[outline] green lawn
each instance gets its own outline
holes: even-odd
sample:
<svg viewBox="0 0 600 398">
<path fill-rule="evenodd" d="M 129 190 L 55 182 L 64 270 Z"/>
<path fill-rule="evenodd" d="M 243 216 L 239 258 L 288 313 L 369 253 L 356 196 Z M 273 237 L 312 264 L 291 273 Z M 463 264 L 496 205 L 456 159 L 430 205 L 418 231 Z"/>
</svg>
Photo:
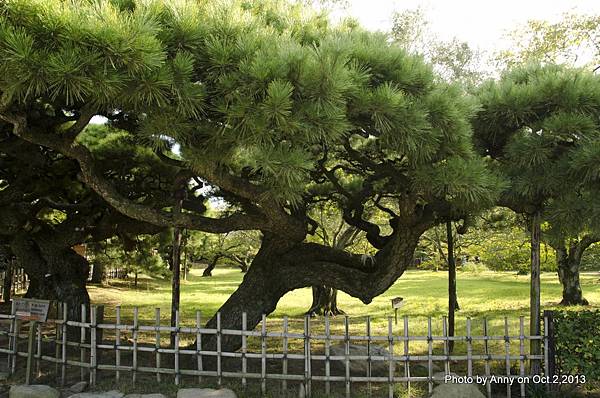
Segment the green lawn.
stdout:
<svg viewBox="0 0 600 398">
<path fill-rule="evenodd" d="M 434 332 L 441 332 L 441 319 L 447 310 L 447 272 L 408 271 L 385 293 L 366 305 L 344 293 L 339 294 L 339 305 L 351 318 L 353 330 L 364 330 L 365 316 L 371 316 L 374 333 L 387 333 L 387 318 L 393 315 L 390 299 L 397 296 L 403 296 L 407 304 L 400 310 L 400 314 L 410 316 L 410 333 L 426 334 L 426 318 L 432 316 Z M 483 317 L 487 317 L 493 330 L 502 331 L 503 319 L 506 315 L 510 320 L 511 331 L 518 333 L 519 316 L 528 314 L 529 300 L 529 277 L 506 272 L 459 273 L 457 286 L 460 309 L 457 315 L 457 332 L 464 330 L 465 318 L 473 318 L 473 333 L 480 331 Z M 131 307 L 138 306 L 141 319 L 154 320 L 154 309 L 160 306 L 164 323 L 170 314 L 170 281 L 141 278 L 137 289 L 133 289 L 131 281 L 111 281 L 110 287 L 91 286 L 89 290 L 94 303 L 105 303 L 107 317 L 114 317 L 114 305 L 122 305 L 124 319 L 131 319 Z M 181 305 L 181 319 L 184 324 L 194 323 L 196 310 L 200 310 L 204 318 L 212 316 L 239 284 L 243 275 L 236 269 L 221 268 L 214 271 L 214 277 L 200 278 L 201 270 L 193 269 L 188 280 L 182 282 Z M 300 319 L 311 303 L 311 289 L 301 289 L 289 293 L 281 300 L 274 314 L 269 317 L 269 324 L 278 324 L 284 315 Z M 554 307 L 561 300 L 561 288 L 555 273 L 545 273 L 541 275 L 542 285 L 542 309 Z M 585 296 L 591 302 L 591 307 L 600 308 L 600 275 L 596 273 L 582 274 L 582 284 Z M 332 322 L 340 324 L 341 316 Z M 403 326 L 400 320 L 397 331 Z"/>
</svg>

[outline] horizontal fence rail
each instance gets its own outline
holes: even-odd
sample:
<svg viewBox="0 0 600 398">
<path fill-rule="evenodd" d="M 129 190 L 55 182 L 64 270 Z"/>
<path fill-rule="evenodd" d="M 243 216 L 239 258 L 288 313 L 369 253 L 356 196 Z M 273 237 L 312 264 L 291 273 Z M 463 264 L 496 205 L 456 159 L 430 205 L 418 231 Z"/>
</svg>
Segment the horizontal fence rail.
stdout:
<svg viewBox="0 0 600 398">
<path fill-rule="evenodd" d="M 506 383 L 506 396 L 525 396 L 526 386 L 531 380 L 529 369 L 533 361 L 543 362 L 546 376 L 549 372 L 548 335 L 530 336 L 525 334 L 525 318 L 519 317 L 517 331 L 510 330 L 508 317 L 503 319 L 503 325 L 495 325 L 502 334 L 491 334 L 488 319 L 476 322 L 481 334 L 473 333 L 475 322 L 467 318 L 463 335 L 449 336 L 446 317 L 436 320 L 427 318 L 425 335 L 411 335 L 408 315 L 402 318 L 401 325 L 395 325 L 392 317 L 388 317 L 386 327 L 375 328 L 370 317 L 357 321 L 348 317 L 311 319 L 309 315 L 299 320 L 286 317 L 275 321 L 264 316 L 255 330 L 248 330 L 246 313 L 242 314 L 239 329 L 223 329 L 219 312 L 212 328 L 204 327 L 200 310 L 193 321 L 181 325 L 178 313 L 174 326 L 166 325 L 159 308 L 155 310 L 154 319 L 140 319 L 138 307 L 125 311 L 116 306 L 113 323 L 104 318 L 104 306 L 81 307 L 81 320 L 67 320 L 68 307 L 56 304 L 55 316 L 38 329 L 34 346 L 37 374 L 52 372 L 63 386 L 67 380 L 69 370 L 78 369 L 81 380 L 87 379 L 92 384 L 113 375 L 118 382 L 127 374 L 135 384 L 148 375 L 163 383 L 168 376 L 178 386 L 184 378 L 200 384 L 207 377 L 221 385 L 225 379 L 238 379 L 244 389 L 252 381 L 264 395 L 270 389 L 302 389 L 308 398 L 312 395 L 313 386 L 317 385 L 329 394 L 335 386 L 349 398 L 356 383 L 369 394 L 375 390 L 393 398 L 401 386 L 411 397 L 411 388 L 420 383 L 423 392 L 429 392 L 455 374 L 474 378 L 485 390 L 488 397 L 492 396 L 495 379 Z M 21 330 L 25 323 L 15 318 L 14 314 L 0 314 L 0 355 L 5 356 L 9 373 L 14 374 L 27 355 L 27 336 Z M 223 338 L 227 336 L 238 336 L 241 348 L 233 353 L 223 350 Z M 543 355 L 529 355 L 530 341 L 540 341 Z M 549 318 L 544 316 L 544 331 L 548 330 Z M 358 326 L 366 333 L 358 335 L 355 330 Z M 455 342 L 451 353 L 450 342 Z"/>
</svg>

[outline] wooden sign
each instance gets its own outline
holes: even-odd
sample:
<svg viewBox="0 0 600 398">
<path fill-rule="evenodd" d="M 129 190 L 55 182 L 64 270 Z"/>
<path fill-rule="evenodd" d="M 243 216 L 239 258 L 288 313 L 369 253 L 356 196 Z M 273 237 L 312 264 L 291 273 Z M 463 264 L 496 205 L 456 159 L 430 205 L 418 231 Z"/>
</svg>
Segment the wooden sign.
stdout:
<svg viewBox="0 0 600 398">
<path fill-rule="evenodd" d="M 403 297 L 397 297 L 392 299 L 391 300 L 393 309 L 398 309 L 402 307 L 405 303 Z"/>
<path fill-rule="evenodd" d="M 51 301 L 47 300 L 27 299 L 19 298 L 14 299 L 15 309 L 15 314 L 17 319 L 24 320 L 34 321 L 39 322 L 46 322 Z"/>
</svg>

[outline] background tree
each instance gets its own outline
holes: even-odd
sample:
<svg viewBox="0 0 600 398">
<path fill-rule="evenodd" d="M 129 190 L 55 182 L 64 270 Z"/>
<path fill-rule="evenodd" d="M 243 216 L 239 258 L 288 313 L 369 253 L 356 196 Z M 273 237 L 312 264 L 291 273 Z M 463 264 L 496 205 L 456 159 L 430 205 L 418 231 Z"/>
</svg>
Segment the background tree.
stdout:
<svg viewBox="0 0 600 398">
<path fill-rule="evenodd" d="M 333 204 L 321 204 L 314 207 L 312 211 L 311 217 L 316 223 L 317 227 L 314 236 L 318 242 L 336 249 L 357 252 L 356 246 L 364 235 L 360 229 L 346 224 L 339 209 Z M 312 316 L 317 315 L 325 315 L 334 316 L 344 314 L 342 310 L 338 308 L 337 301 L 337 289 L 324 285 L 312 286 L 312 302 L 307 313 Z"/>
<path fill-rule="evenodd" d="M 523 27 L 516 29 L 509 34 L 513 48 L 497 53 L 496 58 L 499 64 L 512 66 L 521 63 L 534 62 L 551 63 L 563 63 L 574 66 L 579 65 L 595 72 L 600 64 L 600 17 L 595 15 L 583 15 L 572 12 L 564 14 L 561 20 L 553 23 L 542 20 L 530 20 Z M 542 234 L 542 238 L 555 249 L 559 280 L 563 286 L 563 295 L 562 304 L 569 305 L 587 304 L 587 300 L 583 298 L 579 281 L 579 270 L 582 256 L 586 249 L 600 239 L 600 235 L 593 225 L 588 221 L 589 215 L 572 214 L 580 223 L 575 224 L 569 219 L 556 215 L 544 218 L 546 223 L 551 222 L 548 229 L 551 234 Z M 589 195 L 571 195 L 569 205 L 572 209 L 581 208 L 587 204 Z M 579 54 L 584 54 L 585 59 L 579 59 Z M 575 202 L 582 202 L 578 206 Z"/>
<path fill-rule="evenodd" d="M 595 72 L 600 64 L 600 16 L 594 15 L 579 14 L 575 12 L 564 13 L 561 19 L 556 22 L 551 22 L 544 20 L 529 20 L 522 26 L 509 32 L 507 36 L 510 43 L 510 48 L 498 52 L 495 56 L 497 63 L 502 67 L 510 67 L 529 62 L 548 63 L 562 63 L 575 66 L 583 66 Z"/>
<path fill-rule="evenodd" d="M 482 107 L 475 120 L 475 139 L 483 154 L 493 159 L 497 172 L 503 175 L 508 185 L 501 196 L 499 203 L 527 217 L 530 225 L 532 258 L 531 281 L 531 334 L 540 332 L 539 270 L 541 225 L 543 218 L 549 216 L 549 202 L 564 204 L 567 208 L 577 204 L 565 199 L 567 195 L 577 194 L 586 183 L 586 179 L 594 180 L 596 166 L 589 162 L 590 157 L 596 157 L 600 134 L 597 122 L 600 109 L 600 80 L 590 72 L 552 65 L 544 66 L 533 66 L 518 68 L 504 74 L 499 82 L 489 81 L 478 90 Z M 532 351 L 537 352 L 538 347 L 532 345 Z"/>
</svg>

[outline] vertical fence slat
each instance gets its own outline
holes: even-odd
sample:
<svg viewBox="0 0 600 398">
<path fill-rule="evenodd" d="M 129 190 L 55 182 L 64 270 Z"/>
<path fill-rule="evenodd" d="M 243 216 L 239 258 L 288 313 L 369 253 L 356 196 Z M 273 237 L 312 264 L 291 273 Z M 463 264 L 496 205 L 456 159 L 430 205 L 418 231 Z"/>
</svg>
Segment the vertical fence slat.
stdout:
<svg viewBox="0 0 600 398">
<path fill-rule="evenodd" d="M 312 388 L 311 390 L 312 382 L 311 357 L 311 319 L 309 315 L 306 315 L 304 325 L 304 338 L 305 342 L 304 347 L 305 369 L 305 387 L 306 397 L 309 398 L 312 396 Z"/>
<path fill-rule="evenodd" d="M 325 385 L 326 395 L 330 395 L 331 391 L 330 380 L 329 381 L 330 375 L 330 342 L 331 344 L 330 335 L 330 319 L 328 314 L 325 314 L 325 320 L 324 318 L 325 326 L 325 371 L 326 381 Z"/>
<path fill-rule="evenodd" d="M 120 330 L 121 320 L 121 307 L 117 305 L 115 309 L 116 311 L 116 319 L 115 342 L 115 351 L 116 349 L 115 358 L 115 362 L 117 370 L 116 371 L 116 382 L 118 383 L 120 380 L 120 371 L 119 369 L 121 365 L 121 357 L 120 348 L 121 340 L 120 336 L 121 332 Z"/>
<path fill-rule="evenodd" d="M 196 353 L 197 359 L 197 370 L 201 372 L 203 370 L 202 355 L 201 356 L 202 344 L 201 332 L 200 330 L 202 326 L 201 311 L 197 310 L 196 313 L 196 345 L 197 355 Z M 200 374 L 198 377 L 198 383 L 202 383 L 202 377 Z"/>
<path fill-rule="evenodd" d="M 344 320 L 344 334 L 345 356 L 345 379 L 346 397 L 349 398 L 351 397 L 350 369 L 350 358 L 349 360 L 350 353 L 350 349 L 349 326 L 349 317 L 345 315 Z"/>
<path fill-rule="evenodd" d="M 161 346 L 161 333 L 160 329 L 161 325 L 160 316 L 161 318 L 161 312 L 160 308 L 155 308 L 155 365 L 157 369 L 156 375 L 156 379 L 159 384 L 161 381 L 161 374 L 159 370 L 161 366 L 161 356 L 160 352 Z"/>
<path fill-rule="evenodd" d="M 505 360 L 506 372 L 506 376 L 509 377 L 511 373 L 510 368 L 510 343 L 509 326 L 508 319 L 506 316 L 504 319 L 504 328 L 505 350 Z M 506 389 L 507 398 L 511 398 L 511 386 L 507 382 Z"/>
<path fill-rule="evenodd" d="M 433 390 L 433 364 L 432 360 L 433 350 L 432 327 L 432 322 L 431 317 L 428 317 L 427 330 L 428 355 L 428 388 L 430 395 Z"/>
<path fill-rule="evenodd" d="M 241 366 L 242 374 L 242 387 L 245 391 L 247 387 L 247 380 L 246 376 L 247 370 L 247 334 L 246 336 L 247 328 L 247 313 L 243 311 L 242 316 L 242 336 L 241 334 L 242 342 L 242 362 Z"/>
<path fill-rule="evenodd" d="M 41 369 L 42 343 L 42 329 L 44 325 L 43 323 L 39 323 L 37 324 L 36 337 L 36 356 L 35 354 L 36 360 L 36 378 L 39 378 L 41 375 Z"/>
<path fill-rule="evenodd" d="M 404 344 L 404 351 L 405 360 L 404 362 L 405 368 L 404 370 L 406 379 L 407 393 L 409 397 L 411 394 L 410 371 L 409 352 L 409 325 L 408 316 L 405 315 L 403 318 L 403 322 Z"/>
<path fill-rule="evenodd" d="M 137 306 L 133 310 L 133 331 L 132 335 L 133 343 L 132 365 L 133 371 L 133 375 L 132 376 L 134 386 L 137 381 L 138 356 L 138 337 L 139 315 L 139 310 Z"/>
<path fill-rule="evenodd" d="M 221 337 L 221 313 L 217 311 L 217 317 L 216 321 L 217 323 L 216 327 L 217 349 L 217 365 L 218 385 L 221 386 L 222 384 L 222 357 L 221 344 L 222 346 Z"/>
<path fill-rule="evenodd" d="M 284 393 L 287 392 L 287 382 L 286 378 L 288 373 L 288 317 L 284 315 L 283 322 L 283 342 L 282 340 L 283 348 L 283 373 L 284 377 L 282 381 L 282 390 Z"/>
<path fill-rule="evenodd" d="M 96 383 L 97 354 L 97 327 L 97 308 L 94 304 L 92 307 L 91 305 L 90 322 L 91 322 L 90 329 L 90 385 L 94 386 Z"/>
<path fill-rule="evenodd" d="M 394 398 L 394 383 L 393 383 L 395 367 L 394 356 L 394 341 L 393 330 L 392 317 L 388 317 L 388 351 L 389 355 L 388 364 L 388 398 Z"/>
<path fill-rule="evenodd" d="M 443 345 L 443 349 L 445 358 L 444 363 L 444 372 L 447 376 L 450 372 L 449 343 L 448 339 L 447 322 L 447 317 L 443 315 L 442 320 L 442 325 Z"/>
<path fill-rule="evenodd" d="M 489 344 L 488 323 L 487 318 L 484 318 L 483 321 L 484 346 L 484 353 L 486 356 L 485 363 L 486 389 L 487 397 L 490 398 L 492 397 L 491 385 L 490 380 L 490 359 L 491 361 L 489 350 Z"/>
<path fill-rule="evenodd" d="M 471 319 L 467 317 L 466 322 L 466 331 L 467 353 L 467 371 L 468 377 L 472 377 L 473 371 L 473 350 L 472 346 L 471 325 Z"/>
<path fill-rule="evenodd" d="M 174 350 L 174 361 L 175 381 L 175 385 L 179 386 L 180 382 L 180 351 L 179 347 L 180 337 L 180 314 L 179 310 L 175 310 L 175 321 Z"/>
<path fill-rule="evenodd" d="M 371 320 L 370 316 L 366 316 L 366 326 L 367 348 L 367 376 L 368 380 L 367 385 L 368 396 L 370 397 L 372 394 L 372 385 L 370 379 L 371 379 L 372 371 L 371 345 Z"/>
<path fill-rule="evenodd" d="M 61 312 L 62 308 L 61 303 L 57 301 L 56 304 L 56 315 L 55 332 L 55 337 L 54 341 L 55 345 L 55 373 L 57 381 L 59 378 L 60 352 L 60 346 L 61 336 L 60 334 L 61 330 L 61 326 L 60 321 L 62 318 L 62 314 Z"/>
<path fill-rule="evenodd" d="M 544 321 L 543 319 L 544 325 L 544 353 L 548 353 L 549 349 L 548 328 L 548 318 L 546 314 L 544 314 Z M 544 363 L 544 375 L 547 376 L 550 374 L 549 364 L 549 360 L 545 360 Z M 550 383 L 549 384 L 548 382 L 547 387 L 549 387 Z"/>
<path fill-rule="evenodd" d="M 519 345 L 520 353 L 519 366 L 520 376 L 525 376 L 525 348 L 524 335 L 525 331 L 524 326 L 524 317 L 520 315 L 519 322 Z M 520 396 L 525 398 L 525 384 L 520 382 Z"/>
<path fill-rule="evenodd" d="M 68 315 L 68 304 L 63 302 L 62 307 L 62 314 L 61 337 L 62 341 L 61 350 L 61 386 L 64 386 L 66 382 L 66 377 L 67 355 L 67 342 L 68 334 L 67 330 L 68 326 L 67 327 Z"/>
<path fill-rule="evenodd" d="M 261 333 L 260 337 L 261 341 L 261 391 L 263 395 L 266 395 L 266 347 L 267 349 L 266 342 L 266 335 L 267 331 L 266 326 L 266 315 L 264 313 L 261 320 Z"/>
<path fill-rule="evenodd" d="M 82 303 L 81 308 L 81 319 L 82 325 L 80 328 L 80 362 L 85 363 L 85 349 L 83 346 L 86 340 L 86 327 L 82 324 L 86 322 L 87 314 L 86 305 Z M 85 370 L 82 366 L 80 370 L 80 376 L 82 382 L 85 376 Z"/>
<path fill-rule="evenodd" d="M 10 370 L 10 374 L 13 375 L 15 372 L 16 365 L 17 339 L 18 332 L 17 331 L 17 321 L 15 313 L 16 311 L 15 305 L 16 305 L 14 300 L 12 300 L 11 305 L 11 319 L 9 341 L 9 349 L 11 352 L 8 356 L 8 365 Z"/>
</svg>

